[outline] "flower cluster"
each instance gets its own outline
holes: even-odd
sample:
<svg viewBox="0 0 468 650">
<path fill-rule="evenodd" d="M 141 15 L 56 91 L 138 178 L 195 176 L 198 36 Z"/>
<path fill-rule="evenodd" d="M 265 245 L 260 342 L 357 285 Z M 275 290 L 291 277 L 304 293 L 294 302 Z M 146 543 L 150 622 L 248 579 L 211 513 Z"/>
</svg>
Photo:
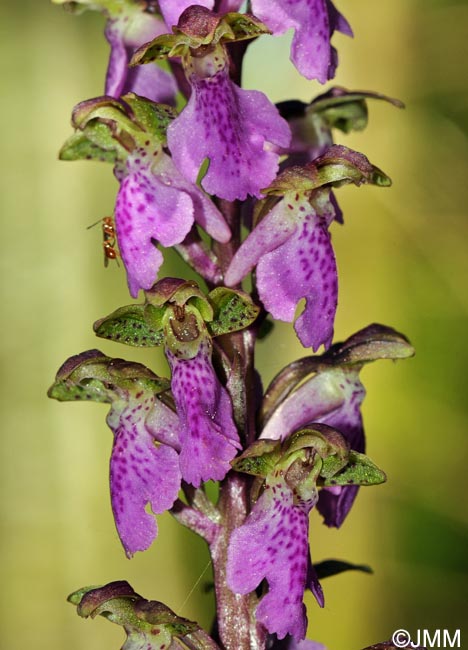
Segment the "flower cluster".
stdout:
<svg viewBox="0 0 468 650">
<path fill-rule="evenodd" d="M 136 347 L 163 347 L 171 379 L 160 378 L 143 365 L 114 359 L 94 349 L 70 358 L 60 369 L 48 395 L 59 400 L 91 400 L 111 404 L 107 422 L 113 434 L 110 473 L 111 500 L 117 531 L 128 557 L 149 547 L 158 533 L 154 515 L 167 511 L 204 537 L 210 546 L 218 608 L 217 627 L 221 646 L 227 650 L 325 650 L 322 645 L 305 639 L 308 622 L 303 593 L 310 588 L 320 606 L 325 603 L 320 578 L 355 566 L 336 561 L 332 571 L 312 562 L 309 544 L 309 514 L 316 508 L 327 526 L 341 527 L 361 486 L 381 484 L 386 476 L 366 455 L 361 406 L 365 393 L 359 374 L 363 365 L 374 360 L 407 358 L 414 352 L 405 337 L 391 328 L 373 324 L 340 343 L 332 344 L 338 300 L 338 268 L 330 234 L 335 222 L 344 223 L 334 192 L 344 184 L 388 186 L 391 179 L 363 155 L 335 142 L 335 131 L 361 130 L 367 122 L 367 98 L 384 99 L 399 107 L 401 103 L 378 94 L 333 88 L 306 104 L 292 100 L 276 106 L 261 92 L 241 88 L 242 58 L 251 40 L 292 30 L 291 59 L 301 75 L 324 83 L 334 76 L 339 58 L 331 42 L 335 31 L 352 36 L 350 25 L 330 0 L 252 0 L 244 13 L 242 0 L 53 0 L 74 10 L 96 9 L 106 17 L 105 36 L 111 48 L 103 95 L 78 103 L 71 116 L 74 132 L 61 149 L 62 160 L 91 159 L 110 163 L 119 184 L 114 210 L 116 238 L 132 298 L 144 293 L 144 303 L 123 306 L 94 324 L 96 336 Z M 159 602 L 143 600 L 126 582 L 84 589 L 69 597 L 82 616 L 103 615 L 126 628 L 128 648 L 214 650 L 220 646 L 194 623 L 180 618 Z M 267 336 L 270 320 L 292 321 L 301 344 L 316 353 L 285 366 L 264 393 L 253 361 L 256 337 Z M 173 248 L 207 286 L 176 278 L 160 277 L 167 248 Z M 211 503 L 204 491 L 206 481 L 220 481 L 219 500 Z M 252 293 L 241 290 L 244 280 Z"/>
</svg>

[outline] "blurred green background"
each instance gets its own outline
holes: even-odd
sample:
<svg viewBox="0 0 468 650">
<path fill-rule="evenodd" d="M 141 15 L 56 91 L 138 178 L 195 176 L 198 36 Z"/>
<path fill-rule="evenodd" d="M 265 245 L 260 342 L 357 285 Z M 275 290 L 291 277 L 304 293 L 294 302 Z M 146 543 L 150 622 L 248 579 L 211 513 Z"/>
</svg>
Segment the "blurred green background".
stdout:
<svg viewBox="0 0 468 650">
<path fill-rule="evenodd" d="M 468 262 L 467 248 L 468 162 L 468 88 L 466 82 L 468 3 L 445 0 L 339 0 L 338 5 L 354 27 L 355 40 L 335 35 L 341 62 L 335 83 L 354 89 L 376 90 L 405 100 L 405 112 L 377 102 L 371 104 L 368 130 L 340 140 L 362 151 L 394 179 L 393 189 L 351 188 L 338 192 L 347 225 L 332 227 L 342 281 L 335 336 L 340 339 L 375 320 L 406 332 L 417 349 L 416 359 L 396 364 L 381 361 L 363 371 L 368 394 L 364 407 L 369 453 L 389 474 L 386 486 L 363 490 L 342 531 L 327 530 L 314 512 L 311 517 L 311 541 L 314 560 L 336 557 L 374 566 L 374 576 L 348 573 L 325 581 L 326 607 L 321 612 L 308 597 L 310 635 L 332 650 L 355 650 L 390 636 L 395 628 L 462 629 L 466 619 L 468 556 L 467 388 Z M 104 621 L 81 621 L 64 597 L 79 586 L 126 578 L 145 597 L 163 600 L 180 614 L 210 625 L 213 596 L 205 590 L 210 577 L 204 545 L 166 516 L 160 517 L 160 537 L 149 551 L 127 561 L 117 538 L 109 505 L 107 470 L 112 437 L 104 423 L 105 405 L 57 404 L 44 396 L 59 365 L 70 355 L 98 345 L 107 354 L 145 361 L 162 374 L 166 369 L 160 352 L 148 354 L 94 339 L 91 322 L 129 301 L 123 269 L 103 267 L 100 231 L 85 227 L 112 212 L 116 189 L 110 167 L 91 163 L 59 163 L 56 152 L 70 132 L 69 117 L 74 103 L 101 94 L 108 50 L 102 35 L 103 18 L 91 13 L 75 18 L 44 0 L 2 0 L 0 7 L 2 166 L 0 196 L 4 250 L 2 256 L 3 354 L 1 391 L 3 426 L 0 480 L 2 500 L 0 638 L 8 650 L 100 649 L 121 647 L 122 631 Z M 296 97 L 306 100 L 323 89 L 300 78 L 288 60 L 288 37 L 262 40 L 251 47 L 246 60 L 245 86 L 263 90 L 275 101 Z M 278 326 L 269 344 L 259 345 L 258 362 L 266 382 L 287 362 L 303 354 L 288 325 Z M 167 273 L 177 274 L 177 260 L 168 254 Z"/>
</svg>

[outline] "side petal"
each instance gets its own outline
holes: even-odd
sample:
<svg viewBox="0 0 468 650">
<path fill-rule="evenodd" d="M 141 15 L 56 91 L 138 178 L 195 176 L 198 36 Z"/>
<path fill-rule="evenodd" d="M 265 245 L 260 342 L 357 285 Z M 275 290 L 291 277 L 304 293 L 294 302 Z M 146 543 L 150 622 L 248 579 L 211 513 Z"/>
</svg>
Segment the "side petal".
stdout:
<svg viewBox="0 0 468 650">
<path fill-rule="evenodd" d="M 293 16 L 290 6 L 296 4 L 298 0 L 292 0 L 292 2 L 285 3 L 284 0 L 252 0 L 252 8 L 255 16 L 267 25 L 274 35 L 280 35 L 286 32 L 288 29 L 296 27 L 296 22 Z"/>
<path fill-rule="evenodd" d="M 231 467 L 230 462 L 235 456 L 240 445 L 237 431 L 232 416 L 232 407 L 228 393 L 222 386 L 217 377 L 211 364 L 211 352 L 202 344 L 199 353 L 192 359 L 178 359 L 167 350 L 166 353 L 172 372 L 171 386 L 181 424 L 180 441 L 181 445 L 180 464 L 183 479 L 196 487 L 208 480 L 222 480 Z"/>
<path fill-rule="evenodd" d="M 163 259 L 162 255 L 153 242 L 159 241 L 165 247 L 181 243 L 193 225 L 193 204 L 189 195 L 161 182 L 146 170 L 141 169 L 131 173 L 122 180 L 117 198 L 115 213 L 117 236 L 122 259 L 126 268 L 129 289 L 132 296 L 136 297 L 140 288 L 149 290 L 156 280 L 158 271 Z"/>
<path fill-rule="evenodd" d="M 131 411 L 124 411 L 120 419 L 120 426 L 114 431 L 115 437 L 110 464 L 110 482 L 112 506 L 117 530 L 128 557 L 132 556 L 137 551 L 147 550 L 158 533 L 155 518 L 144 510 L 149 503 L 154 514 L 160 514 L 172 506 L 177 496 L 181 481 L 177 451 L 165 445 L 157 446 L 153 437 L 145 428 L 142 420 L 137 420 Z"/>
<path fill-rule="evenodd" d="M 267 215 L 254 229 L 244 241 L 234 256 L 225 274 L 225 285 L 230 286 L 235 286 L 254 268 L 263 255 L 275 250 L 287 241 L 297 229 L 296 219 L 289 212 L 283 200 L 273 208 Z"/>
<path fill-rule="evenodd" d="M 121 96 L 124 83 L 127 72 L 127 68 L 129 60 L 124 42 L 122 24 L 118 19 L 114 20 L 107 20 L 105 31 L 105 36 L 111 48 L 109 60 L 106 74 L 105 87 L 105 94 L 109 96 L 117 98 Z"/>
<path fill-rule="evenodd" d="M 182 192 L 186 193 L 191 197 L 193 204 L 194 219 L 202 228 L 218 242 L 225 243 L 231 238 L 231 232 L 224 218 L 213 202 L 198 186 L 191 182 L 186 180 L 175 166 L 170 157 L 165 155 L 161 157 L 154 170 L 154 171 L 163 181 Z"/>
<path fill-rule="evenodd" d="M 244 200 L 248 195 L 261 196 L 260 190 L 269 185 L 274 178 L 278 169 L 278 154 L 266 148 L 268 142 L 287 147 L 290 137 L 289 128 L 274 106 L 262 92 L 241 90 L 230 80 L 227 69 L 223 69 L 212 76 L 203 79 L 192 74 L 190 81 L 193 91 L 188 103 L 180 115 L 173 121 L 168 130 L 168 144 L 176 165 L 188 180 L 195 183 L 203 160 L 209 159 L 208 170 L 201 183 L 206 192 L 231 201 L 238 199 Z"/>
<path fill-rule="evenodd" d="M 260 297 L 266 308 L 275 318 L 291 322 L 294 318 L 297 305 L 302 298 L 306 299 L 305 309 L 296 322 L 295 327 L 298 336 L 305 347 L 312 347 L 315 352 L 322 344 L 327 348 L 332 341 L 338 289 L 336 263 L 329 232 L 324 221 L 308 206 L 301 205 L 299 209 L 304 209 L 300 225 L 295 232 L 282 246 L 262 257 L 257 267 L 257 281 Z M 290 205 L 291 210 L 297 209 Z"/>
<path fill-rule="evenodd" d="M 159 7 L 166 24 L 170 32 L 173 25 L 178 25 L 179 18 L 185 9 L 192 5 L 198 5 L 212 10 L 214 5 L 214 0 L 199 0 L 195 2 L 192 0 L 159 0 Z"/>
<path fill-rule="evenodd" d="M 323 372 L 313 377 L 283 401 L 267 422 L 259 438 L 279 439 L 283 440 L 293 432 L 313 422 L 321 422 L 328 423 L 327 417 L 339 409 L 343 404 L 345 399 L 340 385 L 340 379 L 334 372 Z"/>
<path fill-rule="evenodd" d="M 153 64 L 129 68 L 128 64 L 135 49 L 141 45 L 166 32 L 166 28 L 164 22 L 155 16 L 137 10 L 110 20 L 106 23 L 105 35 L 111 49 L 109 61 L 106 75 L 105 94 L 117 98 L 130 91 L 156 102 L 174 104 L 177 89 L 177 85 L 173 77 L 157 65 Z"/>
<path fill-rule="evenodd" d="M 278 483 L 267 488 L 255 505 L 245 524 L 235 530 L 232 535 L 228 552 L 227 573 L 227 584 L 233 592 L 244 594 L 253 591 L 264 578 L 268 581 L 269 591 L 261 600 L 256 611 L 257 620 L 264 624 L 269 633 L 276 633 L 281 640 L 288 634 L 297 639 L 305 638 L 307 619 L 303 599 L 307 574 L 308 550 L 308 515 L 293 505 L 292 493 L 284 484 Z"/>
<path fill-rule="evenodd" d="M 174 105 L 177 91 L 177 85 L 173 76 L 159 67 L 157 64 L 147 64 L 128 69 L 127 76 L 121 91 L 121 95 L 131 92 L 148 99 L 154 102 Z"/>
</svg>

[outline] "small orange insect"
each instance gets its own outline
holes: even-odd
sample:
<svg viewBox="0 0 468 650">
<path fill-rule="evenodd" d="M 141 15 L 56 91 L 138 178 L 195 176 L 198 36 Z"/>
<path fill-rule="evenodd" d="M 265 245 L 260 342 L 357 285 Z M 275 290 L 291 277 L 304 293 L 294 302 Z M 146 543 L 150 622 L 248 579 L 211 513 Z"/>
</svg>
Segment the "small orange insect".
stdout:
<svg viewBox="0 0 468 650">
<path fill-rule="evenodd" d="M 112 217 L 105 217 L 90 225 L 87 229 L 89 229 L 95 226 L 99 223 L 102 223 L 103 246 L 104 256 L 104 264 L 107 268 L 110 259 L 115 259 L 119 266 L 118 259 L 119 253 L 116 248 L 116 235 L 114 221 Z"/>
</svg>

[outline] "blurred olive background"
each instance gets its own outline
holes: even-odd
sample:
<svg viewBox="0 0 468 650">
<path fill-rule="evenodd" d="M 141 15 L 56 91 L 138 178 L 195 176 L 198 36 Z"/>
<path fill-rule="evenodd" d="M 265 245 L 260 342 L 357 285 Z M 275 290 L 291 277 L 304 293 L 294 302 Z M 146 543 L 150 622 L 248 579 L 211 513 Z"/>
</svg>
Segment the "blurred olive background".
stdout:
<svg viewBox="0 0 468 650">
<path fill-rule="evenodd" d="M 394 179 L 393 189 L 348 188 L 338 191 L 347 224 L 332 226 L 341 277 L 336 336 L 339 340 L 375 320 L 406 332 L 418 350 L 414 360 L 399 363 L 379 362 L 363 370 L 368 394 L 364 407 L 369 453 L 389 474 L 386 486 L 363 490 L 351 515 L 341 531 L 327 530 L 314 512 L 311 517 L 311 544 L 314 560 L 334 557 L 372 565 L 375 575 L 348 573 L 325 581 L 326 607 L 321 612 L 308 596 L 310 635 L 332 650 L 355 650 L 389 637 L 396 628 L 462 629 L 466 618 L 468 557 L 467 386 L 468 267 L 466 207 L 468 203 L 467 109 L 468 3 L 445 0 L 339 0 L 338 5 L 354 27 L 355 40 L 335 35 L 341 63 L 335 82 L 352 89 L 376 90 L 405 100 L 405 112 L 381 102 L 371 102 L 368 130 L 339 140 L 362 151 Z M 107 56 L 102 17 L 90 13 L 74 18 L 43 0 L 1 1 L 0 7 L 2 170 L 1 174 L 3 347 L 1 398 L 3 403 L 0 483 L 2 498 L 0 621 L 2 645 L 10 650 L 33 647 L 37 650 L 120 648 L 122 631 L 103 620 L 81 621 L 64 597 L 78 587 L 126 578 L 145 597 L 163 600 L 179 613 L 210 625 L 213 604 L 207 553 L 195 536 L 177 526 L 168 515 L 159 518 L 161 536 L 149 551 L 127 561 L 116 535 L 109 503 L 107 471 L 112 438 L 104 422 L 106 406 L 49 402 L 45 394 L 59 365 L 70 355 L 97 346 L 107 354 L 146 362 L 162 374 L 167 371 L 160 351 L 150 354 L 94 339 L 91 322 L 129 301 L 123 268 L 103 267 L 100 230 L 85 228 L 113 210 L 116 187 L 110 168 L 96 163 L 59 163 L 56 152 L 70 132 L 69 119 L 73 104 L 102 92 Z M 246 60 L 245 86 L 263 90 L 275 101 L 296 97 L 306 101 L 323 89 L 300 78 L 288 60 L 288 38 L 266 38 L 251 46 Z M 259 349 L 258 362 L 266 382 L 286 363 L 304 354 L 288 325 L 281 325 Z M 182 273 L 175 258 L 167 254 L 166 274 Z"/>
</svg>

